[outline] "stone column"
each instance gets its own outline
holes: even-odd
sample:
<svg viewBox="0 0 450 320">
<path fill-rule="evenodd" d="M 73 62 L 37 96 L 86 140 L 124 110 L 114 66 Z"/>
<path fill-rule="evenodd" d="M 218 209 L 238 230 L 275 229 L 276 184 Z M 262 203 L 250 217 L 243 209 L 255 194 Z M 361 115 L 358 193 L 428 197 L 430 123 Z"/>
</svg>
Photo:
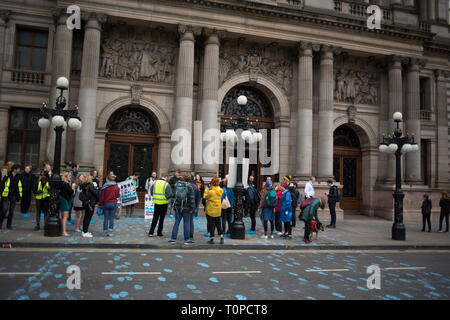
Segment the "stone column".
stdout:
<svg viewBox="0 0 450 320">
<path fill-rule="evenodd" d="M 318 169 L 317 174 L 319 179 L 322 181 L 333 178 L 333 111 L 334 91 L 333 63 L 334 59 L 333 54 L 334 48 L 325 45 L 321 47 L 320 74 L 319 92 L 318 139 Z"/>
<path fill-rule="evenodd" d="M 405 160 L 406 162 L 406 169 L 405 182 L 409 184 L 420 184 L 422 180 L 421 173 L 421 154 L 420 150 L 421 134 L 420 109 L 420 88 L 419 65 L 417 59 L 411 59 L 411 60 L 408 66 L 406 82 L 406 107 L 407 111 L 406 118 L 406 129 L 408 134 L 413 134 L 419 147 L 419 151 L 406 154 Z"/>
<path fill-rule="evenodd" d="M 436 104 L 437 138 L 436 175 L 436 187 L 449 189 L 449 176 L 448 131 L 448 121 L 447 98 L 446 78 L 449 77 L 449 73 L 441 70 L 435 70 L 436 88 Z"/>
<path fill-rule="evenodd" d="M 85 28 L 85 32 L 83 45 L 82 64 L 80 80 L 79 99 L 79 115 L 82 121 L 83 127 L 76 134 L 75 159 L 84 172 L 94 167 L 94 142 L 96 123 L 96 112 L 98 77 L 100 53 L 101 29 L 101 24 L 106 21 L 106 16 L 95 13 L 89 13 L 87 22 Z"/>
<path fill-rule="evenodd" d="M 389 130 L 387 134 L 392 135 L 396 126 L 394 121 L 392 117 L 394 113 L 398 111 L 402 113 L 403 100 L 402 77 L 402 62 L 401 57 L 397 56 L 391 56 L 389 59 L 389 69 L 388 73 L 389 93 L 389 114 L 388 116 Z M 395 183 L 395 171 L 396 167 L 395 162 L 395 155 L 388 155 L 386 180 L 387 183 Z"/>
<path fill-rule="evenodd" d="M 52 79 L 50 97 L 50 105 L 54 106 L 57 97 L 61 93 L 56 88 L 56 82 L 59 77 L 66 77 L 69 81 L 70 85 L 71 62 L 72 48 L 72 30 L 68 30 L 66 23 L 68 16 L 63 9 L 56 8 L 51 10 L 56 22 L 56 30 L 54 38 L 53 62 L 52 73 Z M 53 163 L 56 134 L 54 128 L 51 125 L 48 129 L 46 151 L 46 158 L 52 166 Z M 63 165 L 65 161 L 66 137 L 67 128 L 63 133 L 62 139 L 61 162 Z M 66 98 L 67 104 L 66 108 L 69 108 L 69 90 L 64 90 L 64 97 Z"/>
<path fill-rule="evenodd" d="M 298 83 L 298 94 L 297 117 L 296 159 L 296 172 L 297 180 L 302 181 L 307 181 L 312 174 L 312 159 L 313 137 L 313 51 L 312 44 L 304 42 L 299 43 Z"/>
<path fill-rule="evenodd" d="M 414 7 L 414 0 L 404 0 L 404 5 L 410 7 Z"/>
<path fill-rule="evenodd" d="M 181 129 L 185 129 L 189 134 L 189 136 L 185 138 L 189 139 L 189 150 L 184 150 L 182 151 L 191 153 L 192 147 L 193 106 L 193 90 L 194 68 L 194 57 L 195 37 L 193 27 L 179 24 L 178 31 L 180 35 L 179 44 L 176 85 L 176 95 L 174 113 L 174 130 Z M 172 169 L 180 169 L 184 171 L 190 171 L 192 163 L 192 154 L 190 154 L 189 163 L 185 163 L 180 165 L 172 162 Z M 173 143 L 172 147 L 173 147 L 178 143 Z"/>
<path fill-rule="evenodd" d="M 430 21 L 432 21 L 436 20 L 436 9 L 435 4 L 436 6 L 435 0 L 428 0 L 428 17 Z"/>
<path fill-rule="evenodd" d="M 5 58 L 4 55 L 6 43 L 6 29 L 9 18 L 11 12 L 8 10 L 0 10 L 0 83 L 2 80 L 3 70 L 4 66 L 4 62 Z"/>
<path fill-rule="evenodd" d="M 203 31 L 205 37 L 204 48 L 204 55 L 202 73 L 202 99 L 200 103 L 200 120 L 202 124 L 202 135 L 209 129 L 219 129 L 217 118 L 218 108 L 219 66 L 219 36 L 217 30 L 215 30 L 205 28 Z M 217 164 L 206 164 L 202 158 L 202 163 L 196 166 L 197 171 L 203 176 L 212 177 L 214 176 L 217 170 Z M 209 146 L 215 143 L 202 141 L 202 150 L 205 150 Z"/>
</svg>

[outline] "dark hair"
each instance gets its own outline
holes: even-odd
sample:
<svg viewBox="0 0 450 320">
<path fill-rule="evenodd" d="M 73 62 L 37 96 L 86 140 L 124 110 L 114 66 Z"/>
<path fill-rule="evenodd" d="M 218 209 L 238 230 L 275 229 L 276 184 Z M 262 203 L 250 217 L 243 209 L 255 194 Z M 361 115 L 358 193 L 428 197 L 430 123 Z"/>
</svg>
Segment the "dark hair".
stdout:
<svg viewBox="0 0 450 320">
<path fill-rule="evenodd" d="M 40 176 L 46 176 L 44 177 L 49 178 L 49 174 L 48 171 L 41 170 L 43 171 L 40 172 Z"/>
<path fill-rule="evenodd" d="M 429 195 L 428 194 L 424 194 L 423 196 L 423 198 L 424 196 L 427 201 L 429 199 Z"/>
<path fill-rule="evenodd" d="M 140 176 L 140 172 L 134 172 L 134 174 L 132 175 L 136 176 Z"/>
<path fill-rule="evenodd" d="M 76 163 L 72 163 L 72 167 L 71 165 L 72 169 L 73 169 L 77 167 L 79 165 Z"/>
<path fill-rule="evenodd" d="M 17 164 L 14 164 L 11 169 L 11 171 L 13 171 L 17 169 L 21 169 L 21 165 Z"/>
<path fill-rule="evenodd" d="M 333 180 L 329 179 L 327 181 L 328 184 L 333 184 Z"/>
</svg>

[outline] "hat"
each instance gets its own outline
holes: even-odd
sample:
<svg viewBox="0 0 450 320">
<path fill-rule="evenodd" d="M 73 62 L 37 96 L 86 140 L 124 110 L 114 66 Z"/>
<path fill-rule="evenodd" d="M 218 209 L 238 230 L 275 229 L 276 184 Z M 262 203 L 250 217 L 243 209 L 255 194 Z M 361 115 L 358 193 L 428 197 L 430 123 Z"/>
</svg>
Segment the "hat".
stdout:
<svg viewBox="0 0 450 320">
<path fill-rule="evenodd" d="M 283 178 L 289 182 L 292 177 L 291 175 L 287 176 L 283 176 L 285 177 Z"/>
<path fill-rule="evenodd" d="M 266 185 L 270 187 L 272 187 L 273 183 L 272 180 L 267 179 L 266 181 Z"/>
</svg>

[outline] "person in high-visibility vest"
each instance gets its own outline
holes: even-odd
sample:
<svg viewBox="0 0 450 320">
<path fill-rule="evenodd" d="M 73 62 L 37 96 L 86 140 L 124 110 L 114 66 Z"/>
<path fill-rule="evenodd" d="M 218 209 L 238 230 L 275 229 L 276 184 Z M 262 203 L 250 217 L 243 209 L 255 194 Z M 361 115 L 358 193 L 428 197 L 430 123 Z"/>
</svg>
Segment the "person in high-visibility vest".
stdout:
<svg viewBox="0 0 450 320">
<path fill-rule="evenodd" d="M 159 219 L 159 221 L 157 236 L 161 237 L 163 236 L 162 232 L 163 228 L 164 220 L 168 207 L 169 199 L 173 197 L 172 189 L 169 183 L 167 182 L 168 176 L 167 172 L 161 172 L 161 178 L 155 182 L 152 186 L 150 191 L 155 205 L 154 215 L 152 221 L 151 227 L 149 231 L 149 237 L 152 237 Z"/>
<path fill-rule="evenodd" d="M 49 175 L 47 171 L 41 171 L 39 180 L 36 185 L 34 193 L 36 194 L 36 227 L 33 229 L 36 231 L 40 230 L 40 220 L 41 212 L 45 213 L 44 214 L 44 220 L 47 216 L 49 208 L 50 190 L 49 179 Z"/>
<path fill-rule="evenodd" d="M 9 208 L 9 213 L 7 219 L 7 229 L 12 229 L 12 221 L 15 207 L 17 202 L 21 199 L 22 195 L 22 184 L 20 180 L 20 172 L 21 168 L 20 165 L 13 165 L 10 173 L 3 178 L 0 185 L 0 189 L 2 197 L 1 205 L 0 222 L 0 230 L 2 227 L 5 216 Z"/>
</svg>

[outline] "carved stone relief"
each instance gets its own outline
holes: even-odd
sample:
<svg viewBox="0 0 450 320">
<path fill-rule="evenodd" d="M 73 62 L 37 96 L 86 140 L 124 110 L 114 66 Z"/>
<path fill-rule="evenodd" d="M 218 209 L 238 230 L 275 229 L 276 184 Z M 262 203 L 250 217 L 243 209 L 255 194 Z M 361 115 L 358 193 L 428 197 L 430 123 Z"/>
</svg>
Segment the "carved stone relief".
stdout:
<svg viewBox="0 0 450 320">
<path fill-rule="evenodd" d="M 379 94 L 380 82 L 379 73 L 371 68 L 372 59 L 359 59 L 355 58 L 350 61 L 337 63 L 334 72 L 335 83 L 334 90 L 334 97 L 335 101 L 355 104 L 378 105 L 380 104 Z"/>
<path fill-rule="evenodd" d="M 248 73 L 251 81 L 255 81 L 260 74 L 271 78 L 284 90 L 288 93 L 291 91 L 291 86 L 293 74 L 293 64 L 289 56 L 288 50 L 272 46 L 264 46 L 253 44 L 237 44 L 225 43 L 222 50 L 219 65 L 219 83 L 221 84 L 231 77 L 236 74 Z"/>
<path fill-rule="evenodd" d="M 111 31 L 107 31 L 102 39 L 101 50 L 100 77 L 113 78 L 134 81 L 147 81 L 161 83 L 174 83 L 175 79 L 176 44 L 172 43 L 163 43 L 157 39 L 151 39 L 151 35 L 145 35 L 137 33 L 133 29 L 132 37 L 125 38 L 121 37 L 122 33 Z"/>
</svg>

